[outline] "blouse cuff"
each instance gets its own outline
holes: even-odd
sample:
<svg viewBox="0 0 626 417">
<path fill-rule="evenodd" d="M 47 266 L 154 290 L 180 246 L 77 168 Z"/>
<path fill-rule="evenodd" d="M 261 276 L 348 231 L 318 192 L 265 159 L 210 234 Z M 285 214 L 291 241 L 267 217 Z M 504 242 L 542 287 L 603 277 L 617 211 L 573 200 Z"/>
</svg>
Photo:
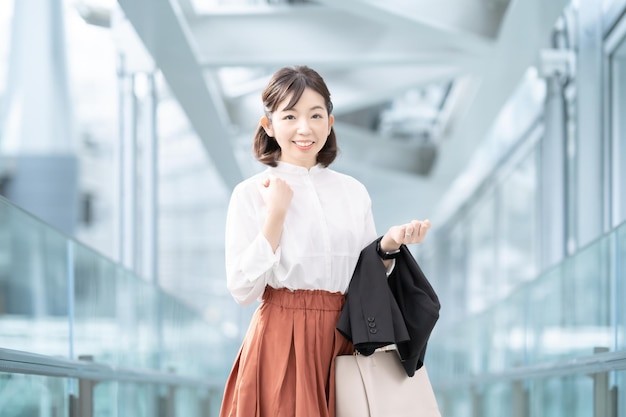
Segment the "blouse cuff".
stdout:
<svg viewBox="0 0 626 417">
<path fill-rule="evenodd" d="M 386 271 L 386 276 L 389 277 L 393 271 L 395 267 L 396 263 L 396 261 L 395 259 L 391 259 L 391 262 L 389 266 Z"/>
<path fill-rule="evenodd" d="M 246 279 L 250 282 L 252 282 L 269 270 L 277 265 L 280 259 L 281 249 L 279 245 L 275 253 L 273 252 L 270 244 L 262 233 L 259 233 L 241 259 L 241 270 L 245 272 Z"/>
</svg>

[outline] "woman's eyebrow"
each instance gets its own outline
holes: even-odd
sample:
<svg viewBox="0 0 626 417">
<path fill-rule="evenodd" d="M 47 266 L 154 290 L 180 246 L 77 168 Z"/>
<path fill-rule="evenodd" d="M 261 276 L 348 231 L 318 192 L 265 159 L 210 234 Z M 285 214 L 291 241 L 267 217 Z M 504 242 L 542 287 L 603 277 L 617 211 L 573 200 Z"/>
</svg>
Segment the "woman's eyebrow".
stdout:
<svg viewBox="0 0 626 417">
<path fill-rule="evenodd" d="M 309 111 L 320 110 L 325 110 L 325 107 L 321 105 L 315 105 L 309 109 Z M 290 111 L 296 111 L 295 106 L 291 108 L 285 108 L 277 110 L 277 111 L 281 112 Z"/>
</svg>

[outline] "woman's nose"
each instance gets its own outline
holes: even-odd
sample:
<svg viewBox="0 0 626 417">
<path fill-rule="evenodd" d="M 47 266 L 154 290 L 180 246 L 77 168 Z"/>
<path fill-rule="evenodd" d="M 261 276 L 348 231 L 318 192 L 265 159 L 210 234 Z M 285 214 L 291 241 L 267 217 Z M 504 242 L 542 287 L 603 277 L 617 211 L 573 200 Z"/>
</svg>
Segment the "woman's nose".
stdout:
<svg viewBox="0 0 626 417">
<path fill-rule="evenodd" d="M 308 120 L 307 119 L 303 119 L 299 121 L 298 126 L 298 133 L 303 134 L 307 134 L 311 132 L 311 131 Z"/>
</svg>

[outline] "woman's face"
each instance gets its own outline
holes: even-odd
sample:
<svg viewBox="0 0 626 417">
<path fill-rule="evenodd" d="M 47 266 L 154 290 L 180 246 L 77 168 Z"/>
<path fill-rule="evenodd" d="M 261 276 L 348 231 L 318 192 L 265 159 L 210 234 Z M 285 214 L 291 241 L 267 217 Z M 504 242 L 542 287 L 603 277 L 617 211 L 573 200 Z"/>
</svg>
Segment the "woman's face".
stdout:
<svg viewBox="0 0 626 417">
<path fill-rule="evenodd" d="M 278 105 L 277 109 L 271 114 L 271 121 L 264 116 L 260 122 L 268 135 L 275 138 L 281 149 L 280 161 L 304 167 L 308 169 L 317 164 L 317 155 L 325 144 L 334 122 L 334 117 L 328 113 L 323 96 L 311 89 L 306 88 L 299 100 L 292 109 L 285 109 L 289 102 L 289 97 Z"/>
</svg>

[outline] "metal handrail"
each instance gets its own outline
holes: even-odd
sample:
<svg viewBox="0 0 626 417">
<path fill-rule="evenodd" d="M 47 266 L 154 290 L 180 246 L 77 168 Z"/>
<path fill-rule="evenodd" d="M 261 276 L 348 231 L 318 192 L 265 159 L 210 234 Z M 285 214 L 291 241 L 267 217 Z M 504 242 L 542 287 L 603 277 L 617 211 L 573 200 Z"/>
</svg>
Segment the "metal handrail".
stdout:
<svg viewBox="0 0 626 417">
<path fill-rule="evenodd" d="M 223 382 L 215 378 L 199 378 L 149 370 L 139 370 L 122 368 L 83 360 L 76 360 L 9 349 L 0 348 L 0 372 L 28 374 L 56 377 L 74 378 L 95 381 L 120 381 L 167 385 L 174 386 L 188 386 L 204 388 L 220 388 Z"/>
<path fill-rule="evenodd" d="M 446 390 L 455 388 L 481 385 L 498 382 L 515 381 L 582 374 L 591 375 L 600 373 L 626 369 L 626 351 L 618 351 L 616 352 L 603 352 L 588 356 L 553 362 L 512 368 L 501 372 L 488 373 L 477 375 L 458 376 L 451 380 L 440 382 L 433 382 L 434 389 Z"/>
</svg>

